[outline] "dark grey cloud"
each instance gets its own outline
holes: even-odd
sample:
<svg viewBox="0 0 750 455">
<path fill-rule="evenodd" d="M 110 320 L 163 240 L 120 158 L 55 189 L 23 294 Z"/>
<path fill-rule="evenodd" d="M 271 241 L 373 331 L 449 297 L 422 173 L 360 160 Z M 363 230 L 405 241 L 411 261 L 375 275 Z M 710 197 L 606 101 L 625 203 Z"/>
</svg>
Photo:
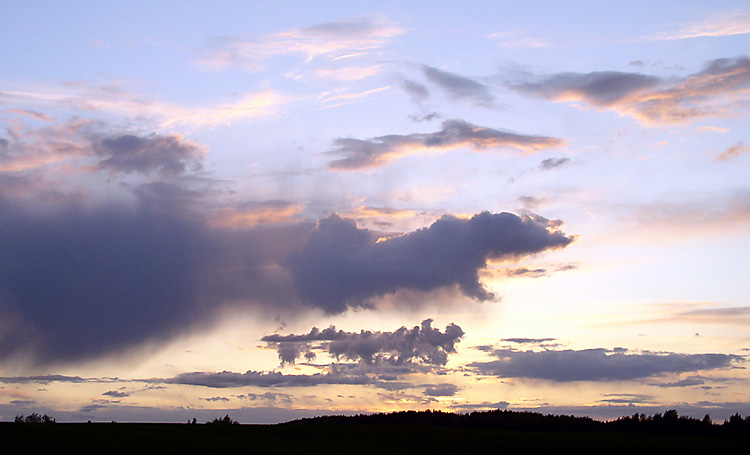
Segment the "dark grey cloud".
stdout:
<svg viewBox="0 0 750 455">
<path fill-rule="evenodd" d="M 510 404 L 509 402 L 503 401 L 495 402 L 485 401 L 481 403 L 468 403 L 454 404 L 449 407 L 455 411 L 464 412 L 470 412 L 482 410 L 487 410 L 498 409 L 502 410 L 507 409 Z"/>
<path fill-rule="evenodd" d="M 118 391 L 107 391 L 102 394 L 102 395 L 117 398 L 121 398 L 130 396 L 130 392 Z"/>
<path fill-rule="evenodd" d="M 705 384 L 704 380 L 700 378 L 688 378 L 677 381 L 665 383 L 650 383 L 650 385 L 662 388 L 689 387 L 696 386 Z"/>
<path fill-rule="evenodd" d="M 261 394 L 248 393 L 248 394 L 235 395 L 236 398 L 244 400 L 255 401 L 267 400 L 268 401 L 275 401 L 289 403 L 293 402 L 292 395 L 276 392 L 266 392 Z"/>
<path fill-rule="evenodd" d="M 448 383 L 444 383 L 442 384 L 435 384 L 427 385 L 423 391 L 423 395 L 434 397 L 438 397 L 454 396 L 459 389 L 456 385 Z"/>
<path fill-rule="evenodd" d="M 723 354 L 682 354 L 672 353 L 660 354 L 650 353 L 634 354 L 623 352 L 613 352 L 602 349 L 547 351 L 540 352 L 499 349 L 492 354 L 499 359 L 492 361 L 471 363 L 468 368 L 480 374 L 492 375 L 503 377 L 541 379 L 560 382 L 579 381 L 616 381 L 638 379 L 669 373 L 681 373 L 730 367 L 743 359 L 739 356 Z"/>
<path fill-rule="evenodd" d="M 481 300 L 492 299 L 493 295 L 486 291 L 479 280 L 479 271 L 485 267 L 487 259 L 509 259 L 565 247 L 574 239 L 553 229 L 560 224 L 540 217 L 483 212 L 467 220 L 445 215 L 429 227 L 379 242 L 376 234 L 366 229 L 360 229 L 353 220 L 342 218 L 335 214 L 319 221 L 303 248 L 290 254 L 285 264 L 293 274 L 296 288 L 303 299 L 331 314 L 340 312 L 351 306 L 365 306 L 369 299 L 404 289 L 427 291 L 457 285 L 465 295 Z"/>
<path fill-rule="evenodd" d="M 125 173 L 135 172 L 144 174 L 154 172 L 171 175 L 181 174 L 189 170 L 195 171 L 200 169 L 200 163 L 206 152 L 204 148 L 197 144 L 183 139 L 177 135 L 158 135 L 154 134 L 143 137 L 130 134 L 104 138 L 93 143 L 93 149 L 97 156 L 101 159 L 97 166 L 102 169 Z"/>
<path fill-rule="evenodd" d="M 8 170 L 19 171 L 44 167 L 51 163 L 66 162 L 69 166 L 90 172 L 103 171 L 120 174 L 139 173 L 174 177 L 201 170 L 201 162 L 209 152 L 206 146 L 184 138 L 178 134 L 143 134 L 123 133 L 121 129 L 100 122 L 80 121 L 56 122 L 50 119 L 50 125 L 36 129 L 19 127 L 19 133 L 9 139 L 0 139 L 0 172 Z"/>
<path fill-rule="evenodd" d="M 547 269 L 541 268 L 531 269 L 522 267 L 520 268 L 513 268 L 505 270 L 505 274 L 510 277 L 517 277 L 521 276 L 526 277 L 539 278 L 548 276 Z"/>
<path fill-rule="evenodd" d="M 52 382 L 65 382 L 74 383 L 93 382 L 97 380 L 90 378 L 84 378 L 77 376 L 53 375 L 43 375 L 39 376 L 28 376 L 6 377 L 0 377 L 0 383 L 12 383 L 16 384 L 35 383 L 46 384 Z"/>
<path fill-rule="evenodd" d="M 580 73 L 560 73 L 545 77 L 541 77 L 537 80 L 512 83 L 508 85 L 516 90 L 551 99 L 570 97 L 578 97 L 597 106 L 607 106 L 634 94 L 641 93 L 658 86 L 661 82 L 660 78 L 637 73 L 630 73 L 611 71 L 601 71 L 603 72 Z"/>
<path fill-rule="evenodd" d="M 606 394 L 604 399 L 598 400 L 596 402 L 603 403 L 619 404 L 650 403 L 655 398 L 652 396 L 640 394 Z"/>
<path fill-rule="evenodd" d="M 476 151 L 499 148 L 514 149 L 525 153 L 562 146 L 566 143 L 561 139 L 552 137 L 527 135 L 475 125 L 459 119 L 452 119 L 443 122 L 439 131 L 432 133 L 417 133 L 406 135 L 387 135 L 364 140 L 352 138 L 339 138 L 334 141 L 335 149 L 330 153 L 344 156 L 329 163 L 329 168 L 337 170 L 357 170 L 381 166 L 396 158 L 424 150 L 452 149 L 462 147 L 468 147 Z"/>
<path fill-rule="evenodd" d="M 402 88 L 407 92 L 415 103 L 420 104 L 426 100 L 431 95 L 427 87 L 420 83 L 412 80 L 406 79 L 402 79 L 401 84 Z"/>
<path fill-rule="evenodd" d="M 489 87 L 475 80 L 425 65 L 423 65 L 422 70 L 423 74 L 429 81 L 442 89 L 454 100 L 470 102 L 475 105 L 483 107 L 493 107 L 495 104 L 495 98 L 492 94 Z"/>
<path fill-rule="evenodd" d="M 225 371 L 217 373 L 205 372 L 194 372 L 181 374 L 173 378 L 165 379 L 165 383 L 200 386 L 214 388 L 234 388 L 251 386 L 260 387 L 309 387 L 328 384 L 347 385 L 360 385 L 377 384 L 377 380 L 369 376 L 359 375 L 346 375 L 333 373 L 305 375 L 287 375 L 280 372 L 265 372 L 249 371 L 242 373 Z"/>
<path fill-rule="evenodd" d="M 539 344 L 551 341 L 556 341 L 556 338 L 505 338 L 500 340 L 501 341 L 522 344 Z"/>
<path fill-rule="evenodd" d="M 570 162 L 570 158 L 549 158 L 541 161 L 538 167 L 542 170 L 548 170 L 556 168 L 566 164 L 566 163 Z"/>
<path fill-rule="evenodd" d="M 647 124 L 677 124 L 709 116 L 727 116 L 736 115 L 738 107 L 749 100 L 747 94 L 750 87 L 750 57 L 740 56 L 736 58 L 721 58 L 707 62 L 703 70 L 682 78 L 665 79 L 639 73 L 608 71 L 585 73 L 560 73 L 547 76 L 529 76 L 524 80 L 510 81 L 505 85 L 514 90 L 558 101 L 582 101 L 600 109 L 614 110 L 622 115 L 629 115 Z"/>
<path fill-rule="evenodd" d="M 207 398 L 202 398 L 200 399 L 206 401 L 211 402 L 226 402 L 230 401 L 230 399 L 226 397 L 209 397 Z"/>
<path fill-rule="evenodd" d="M 455 352 L 455 346 L 464 335 L 463 329 L 454 324 L 449 324 L 443 332 L 431 326 L 432 320 L 428 319 L 411 329 L 403 327 L 392 332 L 371 331 L 347 332 L 330 327 L 322 331 L 314 327 L 307 335 L 265 335 L 261 340 L 271 344 L 277 348 L 282 364 L 294 362 L 304 352 L 309 352 L 315 343 L 317 350 L 325 351 L 333 357 L 370 365 L 384 363 L 394 365 L 401 365 L 415 363 L 423 363 L 433 365 L 445 365 L 448 359 L 448 355 Z"/>
</svg>

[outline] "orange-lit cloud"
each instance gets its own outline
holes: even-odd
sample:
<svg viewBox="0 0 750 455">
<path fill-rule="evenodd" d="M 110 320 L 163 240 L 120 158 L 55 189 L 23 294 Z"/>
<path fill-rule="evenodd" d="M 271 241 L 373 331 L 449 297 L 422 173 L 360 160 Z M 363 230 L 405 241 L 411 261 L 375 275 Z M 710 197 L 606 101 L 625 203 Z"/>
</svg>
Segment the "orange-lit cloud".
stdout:
<svg viewBox="0 0 750 455">
<path fill-rule="evenodd" d="M 336 170 L 357 170 L 381 166 L 401 157 L 422 152 L 441 152 L 466 147 L 480 152 L 490 149 L 513 149 L 525 153 L 563 146 L 566 142 L 560 138 L 541 136 L 532 136 L 474 125 L 459 119 L 443 121 L 441 130 L 433 133 L 416 133 L 408 135 L 388 135 L 365 140 L 350 138 L 341 138 L 333 141 L 337 148 L 330 153 L 345 156 L 330 163 L 329 168 Z"/>
<path fill-rule="evenodd" d="M 750 153 L 750 146 L 746 145 L 742 142 L 738 142 L 731 146 L 725 151 L 716 155 L 713 161 L 728 161 L 739 158 L 741 155 L 745 154 Z"/>
<path fill-rule="evenodd" d="M 300 205 L 281 201 L 272 201 L 243 208 L 231 207 L 221 208 L 214 211 L 211 216 L 209 222 L 211 226 L 226 228 L 245 229 L 260 225 L 302 221 L 296 216 L 301 212 L 302 208 Z"/>
<path fill-rule="evenodd" d="M 266 118 L 278 114 L 280 106 L 288 102 L 289 98 L 275 91 L 268 89 L 244 94 L 237 100 L 228 102 L 198 106 L 183 105 L 147 99 L 137 94 L 128 92 L 121 87 L 112 87 L 80 82 L 73 84 L 66 84 L 61 88 L 45 87 L 22 91 L 10 91 L 0 92 L 0 100 L 4 99 L 10 104 L 41 106 L 46 109 L 70 108 L 81 111 L 110 112 L 136 117 L 144 117 L 157 122 L 159 128 L 168 129 L 177 126 L 199 127 L 227 125 L 240 120 Z M 28 115 L 33 111 L 8 110 Z M 49 115 L 36 118 L 50 120 Z"/>
<path fill-rule="evenodd" d="M 725 117 L 737 115 L 750 100 L 750 58 L 744 56 L 736 58 L 723 58 L 710 61 L 703 70 L 682 79 L 666 80 L 645 74 L 610 71 L 583 73 L 560 73 L 549 76 L 507 84 L 510 88 L 560 102 L 584 102 L 600 110 L 612 110 L 623 116 L 630 116 L 649 126 L 680 124 L 706 117 Z"/>
<path fill-rule="evenodd" d="M 675 31 L 660 32 L 655 34 L 644 37 L 643 40 L 650 41 L 675 40 L 704 37 L 715 37 L 739 35 L 750 33 L 750 12 L 735 10 L 737 11 L 727 11 L 716 14 L 701 21 L 690 22 L 683 24 Z"/>
</svg>

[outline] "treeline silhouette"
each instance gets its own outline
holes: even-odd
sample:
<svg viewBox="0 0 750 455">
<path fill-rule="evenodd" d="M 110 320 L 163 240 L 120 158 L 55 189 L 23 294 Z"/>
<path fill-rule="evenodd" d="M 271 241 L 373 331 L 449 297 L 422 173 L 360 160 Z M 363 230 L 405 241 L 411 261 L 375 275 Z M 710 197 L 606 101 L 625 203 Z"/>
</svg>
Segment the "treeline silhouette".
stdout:
<svg viewBox="0 0 750 455">
<path fill-rule="evenodd" d="M 668 410 L 663 414 L 659 413 L 649 416 L 642 414 L 621 417 L 615 420 L 603 422 L 591 418 L 562 415 L 546 415 L 534 412 L 502 410 L 480 411 L 463 414 L 440 411 L 426 410 L 428 411 L 406 411 L 372 414 L 360 414 L 352 416 L 334 415 L 300 419 L 285 423 L 290 425 L 343 424 L 408 425 L 441 426 L 531 431 L 646 433 L 707 435 L 734 434 L 750 435 L 750 415 L 743 419 L 740 414 L 735 414 L 721 424 L 714 424 L 708 414 L 702 419 L 680 416 L 676 410 Z"/>
</svg>

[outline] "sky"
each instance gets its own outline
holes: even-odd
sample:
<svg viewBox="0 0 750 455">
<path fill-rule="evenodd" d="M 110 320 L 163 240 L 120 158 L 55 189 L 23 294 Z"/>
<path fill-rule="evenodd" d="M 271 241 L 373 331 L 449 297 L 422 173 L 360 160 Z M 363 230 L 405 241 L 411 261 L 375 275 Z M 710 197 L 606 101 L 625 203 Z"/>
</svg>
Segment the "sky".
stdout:
<svg viewBox="0 0 750 455">
<path fill-rule="evenodd" d="M 317 415 L 432 409 L 457 412 L 503 409 L 592 416 L 599 419 L 676 409 L 680 414 L 720 421 L 735 413 L 750 415 L 750 282 L 747 278 L 750 235 L 750 9 L 745 1 L 525 2 L 53 2 L 4 0 L 0 44 L 0 322 L 0 421 L 37 411 L 64 421 L 202 422 L 228 414 L 242 423 L 270 423 Z"/>
</svg>

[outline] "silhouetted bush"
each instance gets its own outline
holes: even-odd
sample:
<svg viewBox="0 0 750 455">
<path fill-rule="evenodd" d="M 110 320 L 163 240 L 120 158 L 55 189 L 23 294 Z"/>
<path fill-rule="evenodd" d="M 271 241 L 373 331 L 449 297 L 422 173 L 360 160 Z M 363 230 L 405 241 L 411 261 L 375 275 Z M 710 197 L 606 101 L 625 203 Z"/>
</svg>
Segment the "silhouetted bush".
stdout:
<svg viewBox="0 0 750 455">
<path fill-rule="evenodd" d="M 56 423 L 56 419 L 52 418 L 46 414 L 40 415 L 37 413 L 33 413 L 27 416 L 19 415 L 15 417 L 14 422 L 19 423 Z"/>
<path fill-rule="evenodd" d="M 206 424 L 213 425 L 226 425 L 239 424 L 239 422 L 235 420 L 232 420 L 229 415 L 227 415 L 222 418 L 216 418 L 211 421 L 207 422 L 206 423 Z"/>
</svg>

